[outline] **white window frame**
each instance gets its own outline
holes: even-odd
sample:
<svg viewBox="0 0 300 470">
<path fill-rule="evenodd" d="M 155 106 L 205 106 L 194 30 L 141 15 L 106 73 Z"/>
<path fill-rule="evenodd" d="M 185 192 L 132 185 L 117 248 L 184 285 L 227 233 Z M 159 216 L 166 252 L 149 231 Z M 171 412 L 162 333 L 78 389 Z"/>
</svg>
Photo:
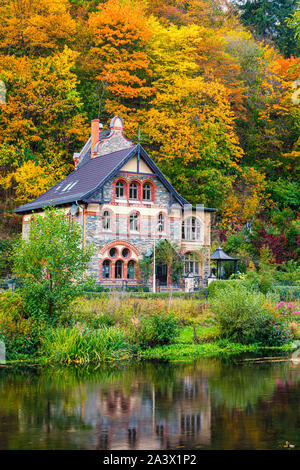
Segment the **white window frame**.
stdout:
<svg viewBox="0 0 300 470">
<path fill-rule="evenodd" d="M 195 217 L 192 216 L 185 219 L 182 224 L 182 239 L 188 241 L 200 241 L 201 239 L 201 224 L 199 220 Z"/>
</svg>

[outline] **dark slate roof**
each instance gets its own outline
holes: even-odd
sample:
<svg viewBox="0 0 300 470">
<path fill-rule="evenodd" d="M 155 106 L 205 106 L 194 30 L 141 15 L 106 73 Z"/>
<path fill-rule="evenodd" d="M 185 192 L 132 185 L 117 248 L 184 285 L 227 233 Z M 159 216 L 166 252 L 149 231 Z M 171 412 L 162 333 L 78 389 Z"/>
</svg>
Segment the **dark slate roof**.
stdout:
<svg viewBox="0 0 300 470">
<path fill-rule="evenodd" d="M 182 206 L 189 205 L 189 202 L 177 193 L 177 192 L 159 169 L 140 144 L 108 154 L 90 159 L 90 139 L 80 153 L 82 158 L 76 169 L 69 175 L 46 192 L 33 201 L 18 208 L 13 212 L 20 213 L 26 213 L 53 205 L 61 205 L 71 203 L 77 201 L 102 203 L 105 201 L 98 199 L 96 193 L 103 187 L 105 183 L 116 175 L 119 171 L 132 157 L 138 153 L 148 165 L 156 176 L 170 192 L 175 200 Z M 204 208 L 204 211 L 214 211 L 214 209 L 210 209 Z"/>
<path fill-rule="evenodd" d="M 238 258 L 234 258 L 226 254 L 220 246 L 219 246 L 210 257 L 211 260 L 222 261 L 236 261 L 237 259 Z"/>
<path fill-rule="evenodd" d="M 91 160 L 91 137 L 90 137 L 82 149 L 77 158 L 79 159 L 76 169 L 78 169 L 84 165 L 87 161 Z M 111 131 L 112 130 L 109 129 L 99 132 L 99 141 L 101 141 L 101 139 L 107 137 L 110 133 Z"/>
<path fill-rule="evenodd" d="M 130 154 L 134 155 L 138 147 L 129 148 L 88 160 L 85 164 L 75 170 L 65 178 L 53 187 L 33 201 L 16 209 L 17 213 L 27 212 L 47 206 L 64 204 L 76 201 L 90 196 L 93 192 L 97 190 L 100 183 L 104 181 L 123 160 Z M 70 190 L 64 190 L 68 185 L 74 183 Z"/>
</svg>

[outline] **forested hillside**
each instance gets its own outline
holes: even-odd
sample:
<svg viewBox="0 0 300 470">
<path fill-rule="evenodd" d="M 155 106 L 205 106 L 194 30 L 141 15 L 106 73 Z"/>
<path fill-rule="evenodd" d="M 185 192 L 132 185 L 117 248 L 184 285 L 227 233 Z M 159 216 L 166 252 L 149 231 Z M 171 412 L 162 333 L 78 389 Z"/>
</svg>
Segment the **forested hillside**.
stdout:
<svg viewBox="0 0 300 470">
<path fill-rule="evenodd" d="M 296 259 L 299 253 L 299 214 L 300 108 L 299 104 L 300 74 L 300 15 L 296 1 L 156 0 L 2 0 L 0 4 L 0 78 L 2 82 L 0 113 L 0 251 L 20 229 L 20 217 L 11 212 L 19 205 L 34 198 L 57 182 L 73 168 L 72 152 L 78 152 L 89 135 L 90 120 L 98 117 L 105 126 L 113 115 L 119 114 L 124 120 L 128 137 L 135 140 L 140 126 L 142 144 L 181 194 L 191 202 L 218 208 L 213 234 L 215 242 L 225 241 L 229 252 L 237 254 L 246 262 L 259 257 L 261 250 L 278 263 Z"/>
</svg>

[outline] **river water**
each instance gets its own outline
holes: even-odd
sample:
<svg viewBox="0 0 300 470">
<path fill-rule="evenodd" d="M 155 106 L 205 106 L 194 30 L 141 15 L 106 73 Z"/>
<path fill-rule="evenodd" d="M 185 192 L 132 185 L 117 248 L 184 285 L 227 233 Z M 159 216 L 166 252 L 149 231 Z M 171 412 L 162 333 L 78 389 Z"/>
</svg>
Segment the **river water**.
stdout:
<svg viewBox="0 0 300 470">
<path fill-rule="evenodd" d="M 239 359 L 228 360 L 205 359 L 185 364 L 144 363 L 113 368 L 71 367 L 51 368 L 0 368 L 0 449 L 227 449 L 283 449 L 287 440 L 300 450 L 300 364 L 294 364 L 285 358 L 265 362 Z"/>
</svg>

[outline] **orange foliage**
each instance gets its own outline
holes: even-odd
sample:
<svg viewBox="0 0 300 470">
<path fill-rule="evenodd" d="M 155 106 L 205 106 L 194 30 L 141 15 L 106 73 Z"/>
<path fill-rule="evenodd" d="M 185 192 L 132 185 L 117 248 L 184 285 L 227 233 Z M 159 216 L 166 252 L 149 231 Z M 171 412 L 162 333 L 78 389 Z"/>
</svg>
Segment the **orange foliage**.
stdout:
<svg viewBox="0 0 300 470">
<path fill-rule="evenodd" d="M 115 0 L 109 0 L 104 4 L 99 6 L 97 12 L 91 14 L 88 22 L 92 35 L 92 46 L 90 50 L 89 59 L 94 70 L 95 78 L 104 82 L 107 90 L 112 96 L 112 104 L 107 103 L 108 110 L 112 112 L 115 105 L 114 97 L 120 102 L 125 99 L 127 104 L 151 96 L 152 88 L 148 84 L 151 73 L 150 62 L 144 48 L 151 34 L 142 5 L 136 3 L 133 8 L 132 3 Z"/>
<path fill-rule="evenodd" d="M 50 51 L 62 50 L 66 44 L 71 44 L 74 40 L 74 36 L 76 28 L 76 24 L 70 15 L 68 10 L 70 6 L 68 0 L 2 0 L 0 6 L 0 49 L 10 54 L 25 55 L 39 55 L 47 53 Z"/>
</svg>

